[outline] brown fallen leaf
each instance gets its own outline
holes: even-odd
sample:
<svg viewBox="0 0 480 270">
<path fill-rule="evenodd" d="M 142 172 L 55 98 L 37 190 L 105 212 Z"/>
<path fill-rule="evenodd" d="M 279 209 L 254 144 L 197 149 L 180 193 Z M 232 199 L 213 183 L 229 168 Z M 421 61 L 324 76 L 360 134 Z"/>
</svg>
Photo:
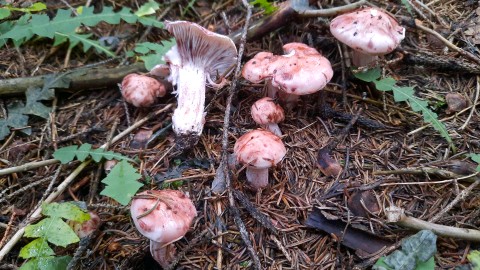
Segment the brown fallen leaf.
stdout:
<svg viewBox="0 0 480 270">
<path fill-rule="evenodd" d="M 347 205 L 350 210 L 355 216 L 368 217 L 369 213 L 377 213 L 381 211 L 374 193 L 370 189 L 365 191 L 356 191 L 351 194 L 347 202 Z"/>
</svg>

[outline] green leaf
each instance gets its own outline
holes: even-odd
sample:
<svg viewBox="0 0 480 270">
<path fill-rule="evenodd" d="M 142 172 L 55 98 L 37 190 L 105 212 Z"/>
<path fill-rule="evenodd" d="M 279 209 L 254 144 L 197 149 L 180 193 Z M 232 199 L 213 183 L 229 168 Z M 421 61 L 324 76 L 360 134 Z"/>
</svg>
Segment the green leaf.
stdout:
<svg viewBox="0 0 480 270">
<path fill-rule="evenodd" d="M 436 235 L 432 232 L 428 230 L 420 230 L 418 233 L 407 238 L 402 241 L 402 249 L 394 251 L 392 254 L 384 258 L 382 262 L 392 269 L 399 270 L 413 270 L 417 269 L 426 270 L 434 270 L 434 261 L 433 257 L 436 252 Z"/>
<path fill-rule="evenodd" d="M 94 161 L 99 162 L 103 158 L 110 160 L 114 159 L 119 160 L 131 160 L 131 159 L 120 154 L 116 153 L 112 151 L 106 151 L 102 148 L 94 149 L 92 151 L 92 146 L 89 144 L 84 144 L 79 147 L 74 145 L 72 146 L 63 147 L 58 149 L 53 153 L 53 157 L 58 160 L 63 164 L 65 164 L 75 159 L 75 155 L 80 161 L 84 161 L 90 155 Z"/>
<path fill-rule="evenodd" d="M 144 4 L 134 13 L 136 16 L 141 17 L 148 15 L 155 14 L 156 11 L 160 8 L 159 4 L 152 0 L 148 0 L 150 1 Z"/>
<path fill-rule="evenodd" d="M 49 247 L 47 241 L 43 238 L 39 238 L 34 240 L 25 246 L 20 250 L 19 256 L 22 258 L 26 259 L 34 257 L 44 257 L 46 256 L 55 255 L 54 251 Z"/>
<path fill-rule="evenodd" d="M 138 182 L 137 180 L 140 179 L 141 175 L 137 173 L 136 169 L 125 160 L 122 160 L 113 168 L 106 178 L 101 181 L 106 185 L 105 189 L 99 194 L 110 197 L 114 199 L 123 205 L 127 205 L 133 197 L 143 184 Z"/>
<path fill-rule="evenodd" d="M 396 80 L 391 77 L 389 77 L 375 81 L 375 85 L 378 91 L 391 91 L 393 86 L 396 84 Z"/>
<path fill-rule="evenodd" d="M 393 270 L 393 268 L 389 267 L 384 261 L 386 257 L 384 256 L 382 257 L 380 257 L 374 265 L 373 264 L 372 270 Z"/>
<path fill-rule="evenodd" d="M 4 8 L 6 8 L 13 11 L 18 11 L 26 13 L 29 12 L 36 12 L 41 11 L 46 9 L 47 7 L 44 3 L 38 2 L 37 2 L 28 7 L 24 8 L 16 8 L 9 5 Z"/>
<path fill-rule="evenodd" d="M 65 256 L 57 257 L 50 256 L 46 257 L 40 257 L 32 259 L 27 262 L 20 267 L 20 270 L 65 270 L 72 259 L 73 258 L 69 256 Z"/>
<path fill-rule="evenodd" d="M 480 270 L 480 251 L 476 250 L 472 250 L 467 256 L 467 258 L 472 265 L 472 269 L 475 270 Z"/>
<path fill-rule="evenodd" d="M 42 213 L 43 215 L 55 218 L 61 218 L 82 223 L 90 219 L 90 215 L 75 204 L 70 202 L 63 203 L 51 203 L 42 205 Z"/>
<path fill-rule="evenodd" d="M 370 69 L 366 71 L 362 72 L 355 73 L 353 74 L 354 76 L 355 77 L 366 82 L 372 82 L 380 78 L 381 76 L 381 72 L 380 68 L 373 68 L 375 69 Z"/>
<path fill-rule="evenodd" d="M 0 20 L 2 20 L 9 17 L 11 14 L 10 10 L 6 8 L 0 8 Z"/>
<path fill-rule="evenodd" d="M 476 170 L 480 172 L 480 154 L 469 154 L 468 156 L 475 162 L 479 165 L 477 167 Z"/>
<path fill-rule="evenodd" d="M 47 241 L 55 245 L 65 247 L 70 244 L 78 242 L 80 240 L 67 223 L 60 218 L 52 217 L 48 217 L 35 224 L 26 226 L 25 231 L 25 237 L 43 238 Z"/>
<path fill-rule="evenodd" d="M 168 50 L 170 50 L 176 43 L 174 39 L 169 39 L 171 40 L 166 40 L 162 42 L 162 44 L 153 43 L 149 42 L 145 42 L 137 44 L 133 51 L 144 55 L 139 57 L 145 64 L 146 70 L 150 70 L 156 65 L 165 63 L 162 58 Z"/>
<path fill-rule="evenodd" d="M 264 10 L 264 14 L 267 15 L 268 15 L 274 12 L 279 8 L 275 6 L 270 2 L 266 0 L 255 0 L 250 2 L 251 5 L 257 5 Z"/>
</svg>

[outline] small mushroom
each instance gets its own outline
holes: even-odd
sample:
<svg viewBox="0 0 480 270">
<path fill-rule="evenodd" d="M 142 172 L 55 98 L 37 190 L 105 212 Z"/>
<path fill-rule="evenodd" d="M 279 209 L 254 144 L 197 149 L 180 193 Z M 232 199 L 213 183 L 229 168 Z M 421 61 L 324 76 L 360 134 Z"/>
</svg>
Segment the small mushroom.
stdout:
<svg viewBox="0 0 480 270">
<path fill-rule="evenodd" d="M 405 37 L 405 28 L 401 27 L 396 20 L 388 14 L 376 8 L 365 8 L 338 16 L 331 21 L 330 26 L 330 30 L 333 36 L 343 43 L 353 49 L 352 60 L 353 65 L 358 66 L 366 66 L 375 61 L 379 55 L 384 55 L 393 51 Z"/>
<path fill-rule="evenodd" d="M 150 239 L 150 250 L 153 258 L 164 268 L 168 266 L 175 254 L 175 248 L 172 243 L 182 238 L 189 229 L 196 214 L 196 209 L 192 202 L 183 192 L 176 190 L 149 190 L 135 195 L 130 208 L 133 221 L 137 229 L 141 234 Z"/>
<path fill-rule="evenodd" d="M 254 121 L 261 126 L 266 129 L 278 136 L 283 135 L 278 125 L 278 123 L 283 121 L 285 117 L 283 108 L 277 104 L 275 100 L 269 97 L 265 97 L 259 100 L 258 100 L 252 105 L 251 110 L 251 115 Z"/>
<path fill-rule="evenodd" d="M 283 143 L 279 137 L 269 131 L 258 129 L 249 132 L 241 136 L 234 145 L 234 154 L 238 162 L 247 165 L 246 172 L 247 181 L 256 190 L 266 187 L 268 184 L 268 168 L 273 167 L 282 160 L 286 153 L 286 149 Z"/>
<path fill-rule="evenodd" d="M 447 114 L 451 114 L 457 112 L 458 112 L 468 107 L 468 103 L 466 98 L 462 95 L 462 94 L 454 92 L 456 93 L 449 93 L 445 96 L 445 100 L 448 106 L 448 107 L 446 111 Z"/>
<path fill-rule="evenodd" d="M 126 102 L 130 103 L 136 107 L 148 107 L 154 104 L 158 97 L 162 97 L 166 94 L 167 90 L 167 86 L 159 81 L 155 79 L 148 76 L 133 73 L 126 75 L 122 81 L 121 87 L 121 91 L 122 95 Z"/>
<path fill-rule="evenodd" d="M 256 55 L 244 65 L 242 72 L 243 77 L 249 81 L 254 83 L 258 83 L 264 80 L 269 80 L 268 90 L 268 96 L 272 98 L 278 98 L 289 106 L 295 104 L 300 95 L 305 95 L 314 93 L 324 88 L 331 79 L 333 75 L 333 71 L 329 60 L 321 55 L 317 50 L 301 43 L 288 43 L 283 46 L 285 55 L 276 56 L 271 53 L 265 52 L 261 52 Z"/>
<path fill-rule="evenodd" d="M 73 221 L 70 221 L 69 224 L 80 239 L 91 235 L 99 228 L 101 224 L 101 220 L 100 218 L 95 212 L 89 211 L 90 219 L 82 223 Z"/>
<path fill-rule="evenodd" d="M 205 120 L 205 114 L 204 110 L 205 98 L 206 84 L 214 88 L 221 88 L 225 83 L 225 79 L 219 76 L 226 76 L 232 71 L 231 67 L 236 63 L 237 55 L 236 46 L 229 37 L 211 32 L 200 26 L 194 23 L 185 21 L 176 21 L 172 22 L 166 21 L 165 28 L 175 36 L 177 43 L 165 54 L 164 58 L 170 69 L 170 74 L 167 79 L 177 88 L 175 92 L 177 96 L 178 105 L 174 112 L 172 117 L 173 129 L 177 137 L 177 146 L 181 149 L 189 148 L 197 143 L 199 137 L 202 132 Z M 223 80 L 217 84 L 215 80 Z M 159 73 L 167 73 L 163 71 Z"/>
</svg>

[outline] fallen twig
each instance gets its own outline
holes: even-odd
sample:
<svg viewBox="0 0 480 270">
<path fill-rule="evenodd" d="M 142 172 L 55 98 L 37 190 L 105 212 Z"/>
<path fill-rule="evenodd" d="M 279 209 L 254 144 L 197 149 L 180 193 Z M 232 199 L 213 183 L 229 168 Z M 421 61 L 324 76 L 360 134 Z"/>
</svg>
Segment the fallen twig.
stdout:
<svg viewBox="0 0 480 270">
<path fill-rule="evenodd" d="M 436 234 L 440 236 L 449 237 L 457 239 L 467 240 L 476 242 L 480 242 L 480 231 L 471 229 L 459 228 L 441 225 L 430 222 L 424 221 L 417 218 L 406 216 L 403 209 L 395 206 L 386 208 L 386 212 L 387 218 L 389 223 L 394 223 L 400 226 L 420 231 L 425 229 L 433 231 Z"/>
</svg>

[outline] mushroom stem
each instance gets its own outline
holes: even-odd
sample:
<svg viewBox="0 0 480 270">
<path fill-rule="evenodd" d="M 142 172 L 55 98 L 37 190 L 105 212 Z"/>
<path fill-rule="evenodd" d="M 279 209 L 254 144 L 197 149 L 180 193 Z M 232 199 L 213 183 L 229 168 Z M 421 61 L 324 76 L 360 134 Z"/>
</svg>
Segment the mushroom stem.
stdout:
<svg viewBox="0 0 480 270">
<path fill-rule="evenodd" d="M 175 246 L 171 244 L 167 244 L 150 240 L 150 251 L 152 256 L 160 265 L 164 269 L 168 267 L 175 254 Z"/>
<path fill-rule="evenodd" d="M 197 67 L 192 64 L 187 64 L 178 69 L 178 88 L 176 92 L 178 96 L 178 105 L 173 114 L 172 118 L 173 128 L 176 134 L 180 136 L 189 135 L 199 136 L 202 132 L 204 121 L 204 111 L 206 83 L 205 70 Z"/>
<path fill-rule="evenodd" d="M 246 170 L 246 176 L 250 186 L 257 190 L 266 187 L 268 184 L 268 168 L 257 168 L 250 166 L 248 166 Z"/>
<path fill-rule="evenodd" d="M 272 83 L 271 79 L 268 79 L 267 82 L 267 96 L 273 99 L 277 99 L 278 97 L 279 92 L 278 88 L 272 85 Z"/>
<path fill-rule="evenodd" d="M 352 64 L 357 67 L 361 67 L 368 66 L 369 64 L 374 62 L 377 61 L 378 57 L 379 56 L 368 54 L 366 54 L 353 50 L 352 55 Z"/>
<path fill-rule="evenodd" d="M 264 128 L 270 131 L 274 134 L 280 137 L 282 136 L 282 133 L 277 123 L 272 123 L 264 125 L 263 124 L 263 128 Z"/>
<path fill-rule="evenodd" d="M 285 109 L 289 110 L 293 109 L 297 104 L 300 98 L 300 96 L 298 95 L 291 94 L 280 91 L 279 90 L 278 95 L 279 102 Z"/>
</svg>

